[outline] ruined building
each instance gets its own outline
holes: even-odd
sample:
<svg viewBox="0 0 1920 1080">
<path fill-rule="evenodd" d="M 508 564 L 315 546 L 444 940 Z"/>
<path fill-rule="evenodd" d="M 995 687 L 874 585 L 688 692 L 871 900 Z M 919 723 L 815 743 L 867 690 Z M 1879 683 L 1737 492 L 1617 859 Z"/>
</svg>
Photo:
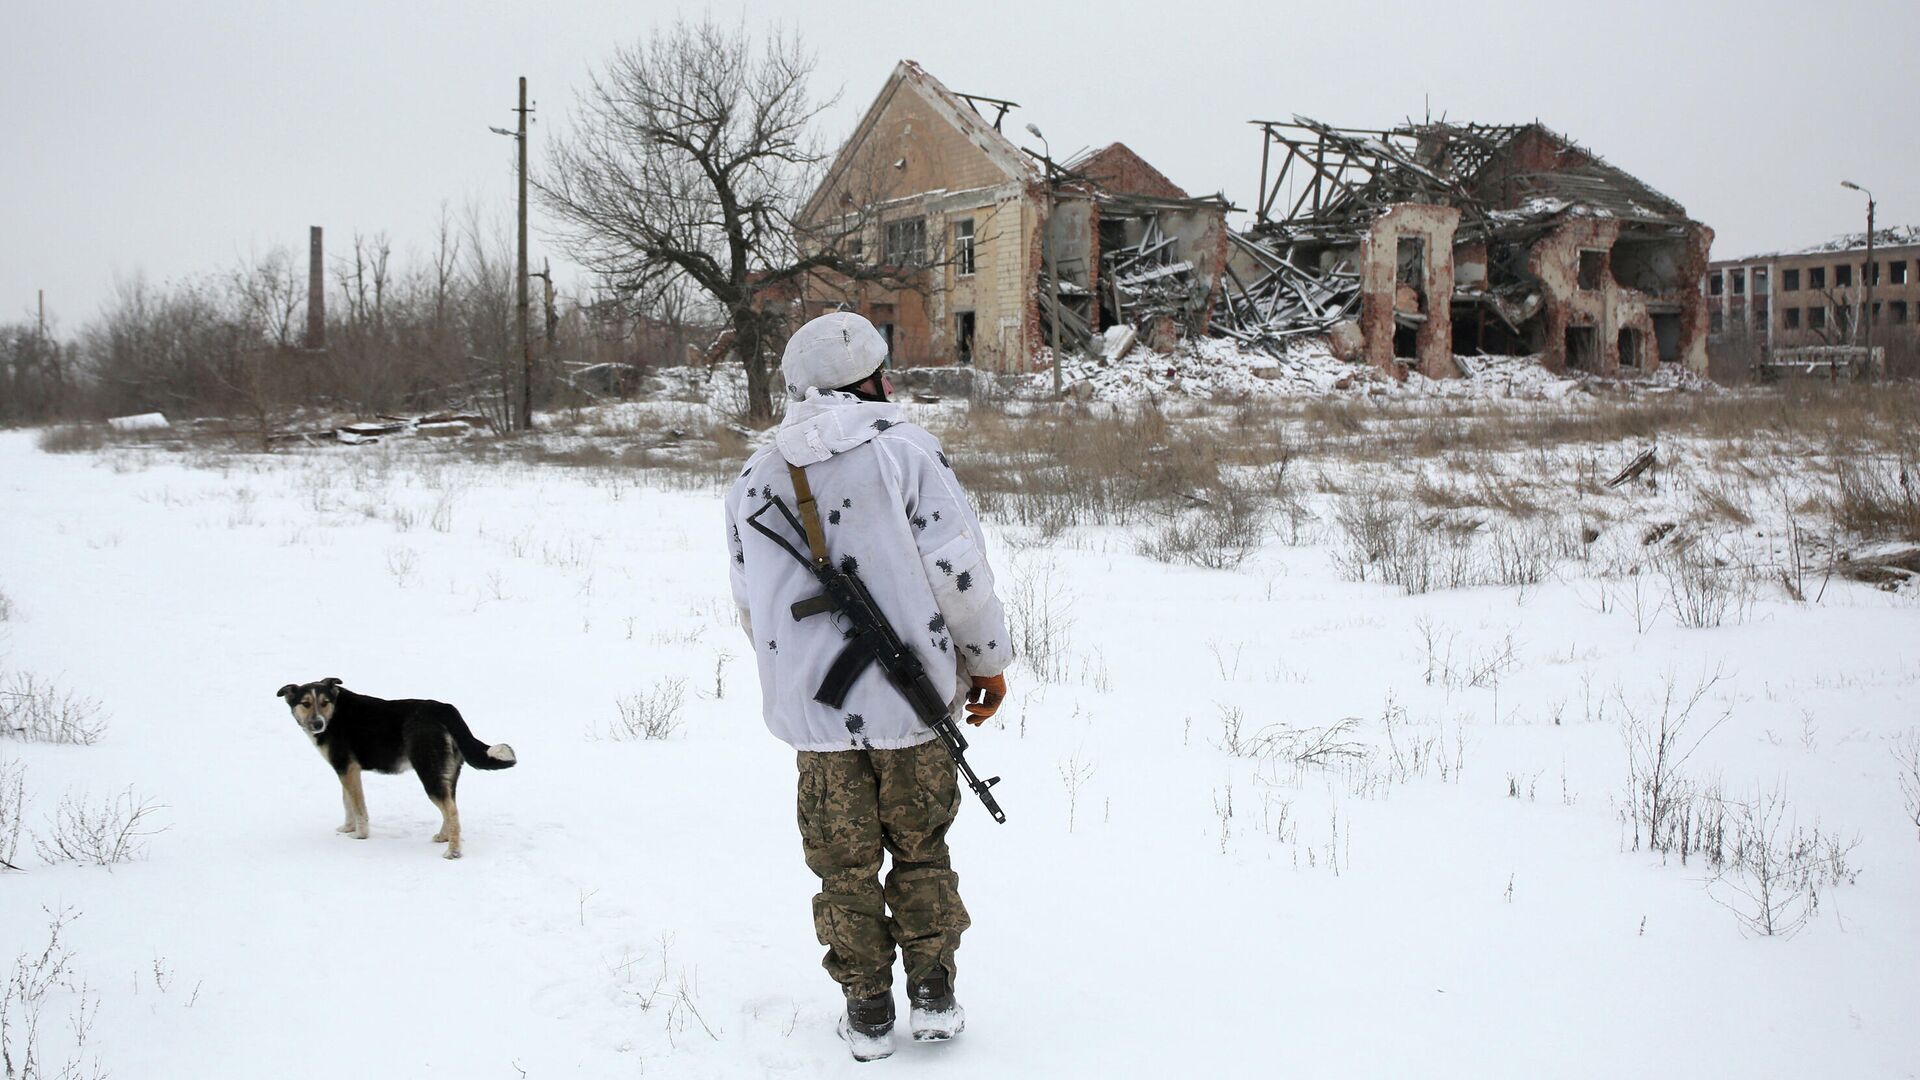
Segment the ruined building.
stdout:
<svg viewBox="0 0 1920 1080">
<path fill-rule="evenodd" d="M 1226 203 L 1217 197 L 1194 199 L 1119 142 L 1064 163 L 1016 145 L 1001 128 L 1015 102 L 955 93 L 911 61 L 901 61 L 802 210 L 800 225 L 807 236 L 828 238 L 856 260 L 901 271 L 902 286 L 824 276 L 807 282 L 796 300 L 805 318 L 846 305 L 869 317 L 890 340 L 896 365 L 971 364 L 997 371 L 1030 371 L 1057 330 L 1063 351 L 1083 349 L 1105 328 L 1123 320 L 1162 341 L 1207 329 L 1227 251 Z"/>
<path fill-rule="evenodd" d="M 1260 191 L 1254 227 L 1233 239 L 1222 299 L 1213 313 L 1214 331 L 1246 341 L 1271 343 L 1296 334 L 1331 333 L 1337 350 L 1401 377 L 1413 369 L 1435 378 L 1459 374 L 1475 354 L 1538 354 L 1547 368 L 1610 374 L 1648 370 L 1662 362 L 1705 371 L 1708 311 L 1697 285 L 1706 266 L 1712 230 L 1688 217 L 1680 204 L 1538 123 L 1515 126 L 1438 123 L 1410 124 L 1389 130 L 1343 129 L 1298 116 L 1291 123 L 1255 121 L 1264 133 Z"/>
</svg>

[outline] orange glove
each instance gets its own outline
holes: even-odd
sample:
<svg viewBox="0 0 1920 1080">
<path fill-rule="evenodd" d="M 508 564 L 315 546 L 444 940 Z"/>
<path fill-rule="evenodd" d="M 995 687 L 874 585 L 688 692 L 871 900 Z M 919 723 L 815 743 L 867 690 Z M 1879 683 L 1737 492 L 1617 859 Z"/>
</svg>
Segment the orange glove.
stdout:
<svg viewBox="0 0 1920 1080">
<path fill-rule="evenodd" d="M 1004 674 L 984 677 L 975 676 L 964 707 L 968 715 L 965 722 L 977 726 L 995 714 L 1008 692 Z"/>
</svg>

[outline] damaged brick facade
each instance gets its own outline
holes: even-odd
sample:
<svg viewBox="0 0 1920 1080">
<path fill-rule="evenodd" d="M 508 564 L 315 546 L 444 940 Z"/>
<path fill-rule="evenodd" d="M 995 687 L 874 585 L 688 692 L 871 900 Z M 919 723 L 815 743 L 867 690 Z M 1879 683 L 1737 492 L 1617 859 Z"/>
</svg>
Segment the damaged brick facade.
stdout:
<svg viewBox="0 0 1920 1080">
<path fill-rule="evenodd" d="M 1357 322 L 1365 359 L 1397 378 L 1415 370 L 1434 378 L 1458 374 L 1476 353 L 1531 354 L 1555 372 L 1584 371 L 1608 376 L 1649 372 L 1663 362 L 1705 372 L 1708 311 L 1695 284 L 1705 268 L 1713 231 L 1687 217 L 1681 205 L 1540 124 L 1513 127 L 1431 124 L 1381 131 L 1338 129 L 1300 118 L 1291 124 L 1265 123 L 1269 167 L 1276 146 L 1286 155 L 1272 174 L 1263 168 L 1259 223 L 1235 244 L 1230 280 L 1262 282 L 1266 295 L 1231 295 L 1215 330 L 1250 341 L 1330 329 L 1345 319 Z"/>
</svg>

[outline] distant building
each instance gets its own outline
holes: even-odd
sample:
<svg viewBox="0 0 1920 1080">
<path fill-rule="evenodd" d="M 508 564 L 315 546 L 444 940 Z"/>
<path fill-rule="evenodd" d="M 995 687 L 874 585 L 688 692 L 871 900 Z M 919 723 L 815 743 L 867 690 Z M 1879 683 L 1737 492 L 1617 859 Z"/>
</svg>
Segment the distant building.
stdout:
<svg viewBox="0 0 1920 1080">
<path fill-rule="evenodd" d="M 1875 345 L 1884 349 L 1891 370 L 1911 370 L 1920 338 L 1920 227 L 1904 226 L 1876 231 L 1872 266 L 1867 263 L 1865 233 L 1848 234 L 1808 248 L 1710 262 L 1701 289 L 1710 313 L 1709 348 L 1719 365 L 1738 369 L 1766 362 L 1779 352 L 1822 346 L 1865 345 L 1867 282 L 1872 278 Z"/>
</svg>

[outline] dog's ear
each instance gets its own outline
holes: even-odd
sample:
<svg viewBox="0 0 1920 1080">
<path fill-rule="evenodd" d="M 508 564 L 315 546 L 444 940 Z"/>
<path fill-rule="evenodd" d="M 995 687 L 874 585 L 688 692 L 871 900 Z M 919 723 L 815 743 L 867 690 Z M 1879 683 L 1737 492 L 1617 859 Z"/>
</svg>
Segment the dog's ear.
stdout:
<svg viewBox="0 0 1920 1080">
<path fill-rule="evenodd" d="M 291 701 L 293 696 L 299 689 L 298 685 L 290 683 L 277 690 L 276 695 L 284 699 Z"/>
<path fill-rule="evenodd" d="M 321 685 L 332 686 L 338 686 L 342 685 L 343 680 L 336 677 L 329 677 L 321 680 Z"/>
</svg>

